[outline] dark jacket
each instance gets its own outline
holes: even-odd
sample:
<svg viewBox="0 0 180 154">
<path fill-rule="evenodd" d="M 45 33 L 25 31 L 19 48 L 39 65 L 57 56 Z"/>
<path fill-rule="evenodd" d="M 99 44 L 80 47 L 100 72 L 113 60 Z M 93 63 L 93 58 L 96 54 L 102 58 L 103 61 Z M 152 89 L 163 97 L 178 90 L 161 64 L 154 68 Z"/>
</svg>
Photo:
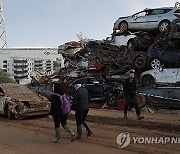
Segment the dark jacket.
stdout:
<svg viewBox="0 0 180 154">
<path fill-rule="evenodd" d="M 89 105 L 90 97 L 88 90 L 85 88 L 82 87 L 78 88 L 74 94 L 72 104 L 72 110 L 77 111 L 85 111 L 89 109 Z"/>
<path fill-rule="evenodd" d="M 61 104 L 60 97 L 54 94 L 51 96 L 51 106 L 49 114 L 54 116 L 57 115 L 62 115 Z"/>
<path fill-rule="evenodd" d="M 123 89 L 124 95 L 125 97 L 130 96 L 136 95 L 136 89 L 137 91 L 136 82 L 134 78 L 131 82 L 130 79 L 131 78 L 127 79 L 126 78 L 124 85 L 123 84 Z"/>
</svg>

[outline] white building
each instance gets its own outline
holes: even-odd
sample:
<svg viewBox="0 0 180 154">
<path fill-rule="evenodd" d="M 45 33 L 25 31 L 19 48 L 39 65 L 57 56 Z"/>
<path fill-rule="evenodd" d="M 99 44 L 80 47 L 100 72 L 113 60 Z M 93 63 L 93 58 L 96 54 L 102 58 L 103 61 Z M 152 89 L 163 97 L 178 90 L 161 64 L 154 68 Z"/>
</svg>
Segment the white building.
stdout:
<svg viewBox="0 0 180 154">
<path fill-rule="evenodd" d="M 62 68 L 63 64 L 63 58 L 61 54 L 58 54 L 58 49 L 56 48 L 7 48 L 5 49 L 0 49 L 0 68 L 2 68 L 3 62 L 3 60 L 9 59 L 11 57 L 20 57 L 37 58 L 47 60 L 47 59 L 58 62 Z"/>
<path fill-rule="evenodd" d="M 12 78 L 21 83 L 27 82 L 28 81 L 29 82 L 31 78 L 30 77 L 31 73 L 36 69 L 41 69 L 41 71 L 43 71 L 45 75 L 49 75 L 53 74 L 55 70 L 54 65 L 54 63 L 58 64 L 58 67 L 56 67 L 57 72 L 61 66 L 62 68 L 63 66 L 63 58 L 61 54 L 58 54 L 57 48 L 8 48 L 4 49 L 0 49 L 0 69 L 3 69 L 9 73 Z"/>
<path fill-rule="evenodd" d="M 21 84 L 27 84 L 31 82 L 31 76 L 33 71 L 39 69 L 37 70 L 42 70 L 40 71 L 44 73 L 43 74 L 48 76 L 53 74 L 55 71 L 54 65 L 54 61 L 46 59 L 35 59 L 24 57 L 10 57 L 9 59 L 5 60 L 3 60 L 3 65 L 2 69 L 10 75 L 10 77 L 16 81 Z"/>
<path fill-rule="evenodd" d="M 9 59 L 5 60 L 3 60 L 3 67 L 2 69 L 9 74 L 11 78 L 18 82 L 23 84 L 30 83 L 31 81 L 31 76 L 30 78 L 31 72 L 33 69 L 33 60 L 25 57 L 10 57 Z"/>
</svg>

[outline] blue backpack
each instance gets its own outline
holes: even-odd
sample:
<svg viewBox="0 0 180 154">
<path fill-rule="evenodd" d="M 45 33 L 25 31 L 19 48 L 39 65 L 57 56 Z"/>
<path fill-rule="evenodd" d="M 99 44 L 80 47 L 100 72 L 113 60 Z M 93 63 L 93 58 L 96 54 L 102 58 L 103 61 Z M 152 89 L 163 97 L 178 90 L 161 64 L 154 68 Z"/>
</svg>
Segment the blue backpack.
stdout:
<svg viewBox="0 0 180 154">
<path fill-rule="evenodd" d="M 68 114 L 71 110 L 71 104 L 69 99 L 67 95 L 66 94 L 62 95 L 56 94 L 57 95 L 60 97 L 61 105 L 61 109 L 63 114 Z"/>
</svg>

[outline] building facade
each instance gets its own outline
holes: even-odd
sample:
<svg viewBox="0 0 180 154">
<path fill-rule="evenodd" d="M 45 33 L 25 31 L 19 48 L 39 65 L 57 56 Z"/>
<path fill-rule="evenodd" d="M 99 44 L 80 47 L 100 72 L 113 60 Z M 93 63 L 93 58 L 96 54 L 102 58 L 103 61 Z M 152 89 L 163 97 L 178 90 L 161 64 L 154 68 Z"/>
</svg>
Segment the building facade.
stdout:
<svg viewBox="0 0 180 154">
<path fill-rule="evenodd" d="M 54 61 L 46 59 L 36 59 L 24 57 L 10 57 L 9 59 L 5 60 L 3 60 L 3 67 L 2 69 L 9 74 L 11 78 L 15 80 L 17 82 L 21 84 L 27 84 L 31 82 L 31 78 L 32 72 L 34 72 L 36 70 L 40 70 L 46 76 L 52 75 L 55 71 L 54 65 Z"/>
</svg>

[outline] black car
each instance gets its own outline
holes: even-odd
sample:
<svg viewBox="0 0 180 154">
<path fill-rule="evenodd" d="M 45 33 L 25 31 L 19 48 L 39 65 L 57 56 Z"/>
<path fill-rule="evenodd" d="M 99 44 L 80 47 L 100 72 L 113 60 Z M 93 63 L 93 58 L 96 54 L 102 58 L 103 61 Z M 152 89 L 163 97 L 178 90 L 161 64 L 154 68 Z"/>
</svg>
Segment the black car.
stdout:
<svg viewBox="0 0 180 154">
<path fill-rule="evenodd" d="M 166 41 L 158 41 L 153 44 L 148 50 L 147 56 L 148 60 L 148 63 L 149 67 L 156 69 L 158 69 L 162 66 L 169 68 L 175 67 L 179 67 L 180 65 L 180 41 L 172 41 L 168 40 Z"/>
<path fill-rule="evenodd" d="M 68 95 L 72 97 L 75 91 L 74 87 L 74 83 L 78 81 L 79 82 L 82 84 L 82 87 L 85 87 L 88 91 L 90 93 L 91 99 L 92 102 L 99 101 L 103 103 L 107 102 L 108 105 L 111 105 L 116 106 L 118 103 L 121 96 L 122 98 L 122 90 L 117 87 L 111 83 L 106 82 L 105 80 L 101 78 L 91 77 L 84 77 L 86 78 L 81 78 L 73 80 L 74 81 L 69 82 L 68 89 Z"/>
<path fill-rule="evenodd" d="M 149 87 L 145 87 L 139 88 L 139 95 L 141 95 L 141 103 L 139 103 L 144 105 L 142 106 L 149 105 L 156 109 L 170 109 L 179 110 L 180 108 L 180 97 L 179 93 L 180 89 L 180 84 L 179 86 L 169 87 L 153 87 L 155 88 Z"/>
</svg>

